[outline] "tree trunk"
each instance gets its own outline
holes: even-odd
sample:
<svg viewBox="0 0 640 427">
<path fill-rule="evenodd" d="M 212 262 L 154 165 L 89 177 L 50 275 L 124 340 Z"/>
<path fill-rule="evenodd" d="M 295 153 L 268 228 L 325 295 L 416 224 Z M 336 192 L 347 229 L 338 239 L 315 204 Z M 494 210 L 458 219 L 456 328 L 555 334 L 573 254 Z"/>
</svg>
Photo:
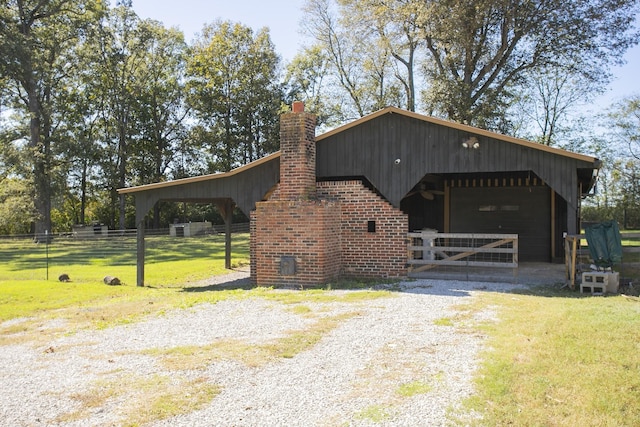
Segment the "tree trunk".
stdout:
<svg viewBox="0 0 640 427">
<path fill-rule="evenodd" d="M 34 206 L 37 213 L 37 217 L 35 221 L 34 238 L 36 242 L 44 241 L 46 233 L 51 233 L 51 217 L 50 213 L 51 201 L 51 191 L 48 170 L 48 157 L 49 153 L 47 136 L 42 137 L 41 121 L 42 113 L 37 92 L 37 86 L 32 76 L 27 85 L 27 91 L 29 111 L 31 115 L 30 124 L 30 138 L 29 147 L 31 150 L 34 161 L 33 168 L 34 192 Z"/>
<path fill-rule="evenodd" d="M 127 125 L 126 114 L 125 114 L 120 124 L 118 154 L 119 159 L 118 180 L 119 188 L 124 188 L 126 184 L 126 158 L 127 154 L 126 139 L 126 131 Z M 121 231 L 125 230 L 125 199 L 124 195 L 119 195 L 119 228 Z"/>
<path fill-rule="evenodd" d="M 83 161 L 83 167 L 81 177 L 81 202 L 80 211 L 79 224 L 85 224 L 86 197 L 87 177 L 87 173 L 88 163 L 85 158 Z"/>
</svg>

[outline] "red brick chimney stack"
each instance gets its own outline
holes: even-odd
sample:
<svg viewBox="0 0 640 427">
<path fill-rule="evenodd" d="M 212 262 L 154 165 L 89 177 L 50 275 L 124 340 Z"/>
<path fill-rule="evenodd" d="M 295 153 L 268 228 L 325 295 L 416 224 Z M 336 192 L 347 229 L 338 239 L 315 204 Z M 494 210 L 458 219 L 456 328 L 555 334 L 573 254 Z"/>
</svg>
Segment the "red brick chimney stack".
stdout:
<svg viewBox="0 0 640 427">
<path fill-rule="evenodd" d="M 296 100 L 292 106 L 292 112 L 281 115 L 280 128 L 280 148 L 281 152 L 280 163 L 280 181 L 279 196 L 280 200 L 310 200 L 316 198 L 316 158 L 315 135 L 316 115 L 304 112 L 304 103 Z"/>
</svg>

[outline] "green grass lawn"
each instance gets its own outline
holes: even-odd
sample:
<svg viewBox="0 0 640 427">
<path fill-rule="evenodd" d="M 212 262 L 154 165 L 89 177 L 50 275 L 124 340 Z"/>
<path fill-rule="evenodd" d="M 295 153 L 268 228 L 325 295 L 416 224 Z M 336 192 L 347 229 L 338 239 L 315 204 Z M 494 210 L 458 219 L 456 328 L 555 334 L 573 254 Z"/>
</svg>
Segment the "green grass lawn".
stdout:
<svg viewBox="0 0 640 427">
<path fill-rule="evenodd" d="M 97 305 L 109 305 L 113 309 L 106 320 L 120 321 L 142 314 L 149 309 L 139 310 L 140 301 L 157 302 L 159 307 L 178 305 L 185 299 L 184 288 L 190 283 L 227 272 L 224 268 L 224 236 L 212 236 L 180 239 L 154 236 L 146 238 L 145 288 L 136 288 L 136 242 L 134 237 L 94 240 L 57 239 L 47 246 L 34 244 L 29 240 L 7 240 L 0 242 L 0 321 L 70 307 Z M 232 241 L 232 266 L 246 265 L 249 260 L 248 248 L 249 234 L 235 234 Z M 125 285 L 117 287 L 106 286 L 102 279 L 108 275 L 118 277 Z M 58 281 L 58 276 L 63 273 L 68 274 L 73 282 L 63 283 Z M 47 256 L 49 278 L 47 281 Z M 125 308 L 114 309 L 118 305 Z"/>
<path fill-rule="evenodd" d="M 59 275 L 64 273 L 69 275 L 74 283 L 85 283 L 102 282 L 103 277 L 108 275 L 117 277 L 127 284 L 136 284 L 136 237 L 116 237 L 107 239 L 83 240 L 68 238 L 54 239 L 50 245 L 36 244 L 29 240 L 0 240 L 0 283 L 29 280 L 31 281 L 46 280 L 48 272 L 49 281 L 57 281 Z M 193 238 L 178 238 L 166 236 L 146 237 L 145 284 L 153 286 L 170 286 L 190 281 L 198 280 L 224 272 L 224 244 L 224 236 L 217 235 Z M 249 259 L 249 234 L 234 234 L 232 241 L 232 267 L 247 264 Z"/>
<path fill-rule="evenodd" d="M 497 309 L 500 321 L 496 323 L 490 322 L 481 327 L 481 332 L 488 335 L 487 349 L 482 356 L 481 368 L 476 379 L 478 393 L 468 403 L 470 407 L 483 414 L 483 421 L 474 424 L 485 426 L 640 426 L 640 299 L 620 296 L 606 297 L 583 297 L 571 291 L 551 291 L 547 288 L 541 288 L 525 294 L 482 294 L 475 304 L 475 308 L 491 306 Z"/>
</svg>

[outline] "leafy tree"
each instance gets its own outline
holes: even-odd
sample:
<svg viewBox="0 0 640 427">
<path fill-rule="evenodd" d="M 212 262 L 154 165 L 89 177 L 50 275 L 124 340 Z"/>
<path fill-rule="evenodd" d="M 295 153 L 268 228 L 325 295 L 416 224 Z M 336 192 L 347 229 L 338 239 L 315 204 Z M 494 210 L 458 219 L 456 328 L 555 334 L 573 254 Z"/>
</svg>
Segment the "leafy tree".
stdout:
<svg viewBox="0 0 640 427">
<path fill-rule="evenodd" d="M 34 219 L 37 215 L 32 202 L 32 192 L 29 181 L 13 178 L 5 178 L 0 180 L 0 234 L 27 234 L 30 230 L 30 221 Z"/>
<path fill-rule="evenodd" d="M 93 49 L 93 43 L 87 38 L 77 45 L 74 54 L 74 59 L 78 65 L 77 72 L 65 80 L 66 90 L 56 106 L 56 111 L 60 118 L 58 129 L 59 139 L 56 152 L 58 159 L 56 166 L 57 174 L 65 181 L 59 183 L 59 194 L 54 195 L 54 201 L 60 202 L 59 206 L 54 205 L 51 210 L 56 214 L 52 218 L 53 228 L 66 229 L 61 223 L 55 221 L 65 218 L 63 222 L 67 224 L 69 219 L 73 219 L 76 224 L 84 224 L 88 222 L 85 216 L 93 185 L 96 181 L 97 169 L 101 155 L 98 143 L 100 132 L 97 113 L 99 106 L 95 94 L 91 89 L 90 84 L 96 76 L 92 73 L 93 68 L 87 57 L 86 50 Z M 68 208 L 72 208 L 72 212 L 64 212 Z M 67 232 L 71 226 L 66 226 Z M 67 200 L 74 200 L 69 204 Z M 65 195 L 63 199 L 59 197 Z"/>
<path fill-rule="evenodd" d="M 307 18 L 303 21 L 304 31 L 313 39 L 314 45 L 306 51 L 311 53 L 318 48 L 322 50 L 329 75 L 324 77 L 327 82 L 324 86 L 328 91 L 323 96 L 330 111 L 336 112 L 339 116 L 331 122 L 342 122 L 354 119 L 389 105 L 398 105 L 402 103 L 399 86 L 400 80 L 395 78 L 401 74 L 393 67 L 392 58 L 393 52 L 388 44 L 383 43 L 379 40 L 377 32 L 372 30 L 369 26 L 359 22 L 367 15 L 358 15 L 348 19 L 352 14 L 349 10 L 358 6 L 347 2 L 340 9 L 330 0 L 308 0 L 304 10 Z"/>
<path fill-rule="evenodd" d="M 34 204 L 37 215 L 35 223 L 36 238 L 43 235 L 46 230 L 51 230 L 51 174 L 54 157 L 53 145 L 56 138 L 57 125 L 54 106 L 57 98 L 64 89 L 65 78 L 74 71 L 75 63 L 69 60 L 68 54 L 85 33 L 86 29 L 95 23 L 97 18 L 106 5 L 103 1 L 73 0 L 10 0 L 0 10 L 0 54 L 4 60 L 0 62 L 0 74 L 5 82 L 4 87 L 10 89 L 7 98 L 12 108 L 23 111 L 29 123 L 28 132 L 25 136 L 29 153 Z"/>
<path fill-rule="evenodd" d="M 125 229 L 126 205 L 125 197 L 117 195 L 117 189 L 133 183 L 130 159 L 141 150 L 141 124 L 138 117 L 148 80 L 152 80 L 148 57 L 151 45 L 156 41 L 149 25 L 144 25 L 126 2 L 123 4 L 111 10 L 103 21 L 97 34 L 91 60 L 94 76 L 86 88 L 96 96 L 98 116 L 98 124 L 101 134 L 101 159 L 100 166 L 109 194 L 107 223 L 113 227 L 117 223 L 120 229 Z"/>
<path fill-rule="evenodd" d="M 133 113 L 134 119 L 137 123 L 140 133 L 139 149 L 132 153 L 130 161 L 132 167 L 130 181 L 138 185 L 166 180 L 168 172 L 176 162 L 179 148 L 185 148 L 186 127 L 185 123 L 188 113 L 185 102 L 184 76 L 187 46 L 182 33 L 175 29 L 167 29 L 155 21 L 144 21 L 140 23 L 153 37 L 148 45 L 146 55 L 140 60 L 145 61 L 146 77 L 141 83 L 141 92 L 138 97 L 139 105 Z M 154 208 L 154 227 L 159 228 L 160 207 L 157 203 Z"/>
<path fill-rule="evenodd" d="M 193 47 L 187 65 L 189 102 L 198 124 L 194 127 L 192 137 L 210 149 L 209 172 L 226 171 L 276 150 L 277 146 L 273 144 L 278 127 L 277 112 L 281 105 L 282 89 L 276 84 L 279 59 L 275 53 L 266 29 L 260 30 L 255 36 L 251 28 L 238 24 L 219 21 L 204 27 L 202 34 Z"/>
<path fill-rule="evenodd" d="M 463 123 L 496 130 L 509 131 L 512 125 L 509 109 L 522 88 L 533 83 L 533 77 L 560 70 L 573 80 L 581 79 L 580 88 L 596 89 L 608 81 L 610 65 L 620 62 L 625 51 L 638 42 L 638 35 L 632 28 L 640 6 L 636 0 L 581 0 L 570 2 L 562 0 L 448 0 L 431 1 L 415 0 L 307 0 L 306 29 L 327 54 L 338 80 L 360 114 L 368 109 L 363 90 L 365 80 L 361 46 L 378 44 L 385 48 L 378 51 L 377 63 L 384 63 L 387 58 L 383 52 L 391 54 L 395 61 L 396 75 L 406 92 L 411 106 L 411 76 L 415 77 L 416 66 L 423 71 L 425 80 L 414 82 L 413 87 L 422 88 L 422 101 L 427 112 Z M 558 85 L 566 89 L 568 83 L 557 81 L 555 86 L 538 87 L 538 94 L 546 98 L 546 115 L 542 118 L 543 136 L 549 141 L 549 131 L 557 129 L 558 119 L 566 110 L 553 95 Z"/>
<path fill-rule="evenodd" d="M 596 80 L 608 77 L 609 64 L 620 60 L 626 49 L 637 42 L 637 34 L 631 33 L 638 6 L 636 1 L 583 0 L 575 2 L 560 1 L 446 0 L 425 3 L 421 24 L 430 57 L 426 67 L 430 85 L 425 94 L 427 103 L 437 111 L 456 121 L 492 128 L 511 101 L 511 88 L 520 83 L 524 73 L 530 70 L 543 70 L 553 66 L 566 65 L 579 57 L 600 73 L 585 73 L 582 77 Z"/>
<path fill-rule="evenodd" d="M 319 45 L 308 48 L 304 48 L 301 53 L 297 54 L 287 66 L 285 79 L 286 85 L 286 95 L 287 105 L 291 105 L 293 101 L 304 100 L 306 110 L 316 115 L 318 127 L 336 125 L 340 123 L 334 119 L 340 115 L 340 106 L 336 105 L 329 96 L 330 79 L 328 72 L 329 65 L 327 56 Z"/>
<path fill-rule="evenodd" d="M 279 58 L 275 52 L 275 47 L 271 41 L 267 30 L 263 29 L 257 32 L 248 47 L 244 67 L 247 71 L 239 85 L 238 113 L 237 122 L 240 140 L 240 163 L 245 164 L 258 159 L 279 149 L 278 117 L 283 97 L 283 89 L 277 82 Z"/>
<path fill-rule="evenodd" d="M 364 45 L 374 48 L 369 53 L 370 58 L 378 59 L 367 61 L 372 65 L 380 65 L 374 75 L 378 76 L 378 87 L 384 88 L 388 70 L 392 72 L 390 78 L 402 88 L 404 99 L 393 99 L 393 104 L 403 107 L 410 111 L 416 111 L 417 88 L 416 83 L 416 61 L 422 41 L 419 25 L 419 11 L 421 7 L 420 3 L 403 0 L 394 0 L 382 2 L 378 0 L 339 0 L 343 9 L 342 14 L 348 27 L 355 27 L 363 39 L 373 41 Z M 379 107 L 389 106 L 392 99 L 385 99 L 381 96 L 383 103 Z M 395 84 L 390 87 L 395 88 Z"/>
<path fill-rule="evenodd" d="M 623 140 L 623 145 L 628 149 L 628 153 L 636 159 L 640 160 L 640 95 L 635 95 L 625 99 L 616 105 L 609 116 L 617 130 L 617 134 Z"/>
<path fill-rule="evenodd" d="M 138 95 L 139 106 L 133 112 L 140 135 L 140 149 L 131 155 L 133 165 L 131 178 L 132 184 L 141 185 L 166 179 L 167 173 L 175 158 L 179 143 L 185 136 L 185 120 L 189 111 L 185 108 L 184 72 L 185 68 L 186 45 L 181 31 L 174 29 L 167 29 L 155 21 L 141 21 L 140 26 L 150 33 L 151 38 L 147 46 L 146 55 L 140 58 L 142 68 L 146 70 L 144 74 L 145 79 L 140 82 L 141 91 Z"/>
<path fill-rule="evenodd" d="M 589 200 L 583 211 L 586 219 L 597 221 L 615 219 L 625 228 L 640 228 L 640 160 L 637 156 L 638 144 L 640 133 L 640 116 L 638 104 L 639 96 L 635 95 L 629 97 L 614 105 L 605 118 L 602 128 L 606 129 L 604 138 L 592 138 L 595 142 L 594 146 L 596 155 L 604 162 L 598 178 L 599 193 Z"/>
<path fill-rule="evenodd" d="M 612 175 L 616 182 L 620 195 L 618 203 L 623 212 L 622 224 L 624 228 L 640 226 L 640 95 L 633 95 L 616 104 L 609 114 L 609 119 L 613 122 L 614 134 L 620 154 L 612 169 Z"/>
</svg>

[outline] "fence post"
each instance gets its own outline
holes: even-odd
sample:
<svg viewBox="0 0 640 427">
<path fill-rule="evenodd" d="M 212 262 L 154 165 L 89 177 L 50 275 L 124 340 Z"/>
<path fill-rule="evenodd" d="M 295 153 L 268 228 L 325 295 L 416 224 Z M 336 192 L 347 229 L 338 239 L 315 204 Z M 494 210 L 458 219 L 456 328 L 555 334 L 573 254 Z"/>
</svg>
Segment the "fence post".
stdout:
<svg viewBox="0 0 640 427">
<path fill-rule="evenodd" d="M 46 279 L 48 282 L 49 278 L 49 258 L 48 253 L 49 239 L 48 230 L 45 230 L 45 238 L 46 258 Z"/>
<path fill-rule="evenodd" d="M 144 217 L 138 222 L 136 231 L 137 243 L 137 286 L 144 286 L 144 282 L 145 254 L 145 228 Z"/>
</svg>

